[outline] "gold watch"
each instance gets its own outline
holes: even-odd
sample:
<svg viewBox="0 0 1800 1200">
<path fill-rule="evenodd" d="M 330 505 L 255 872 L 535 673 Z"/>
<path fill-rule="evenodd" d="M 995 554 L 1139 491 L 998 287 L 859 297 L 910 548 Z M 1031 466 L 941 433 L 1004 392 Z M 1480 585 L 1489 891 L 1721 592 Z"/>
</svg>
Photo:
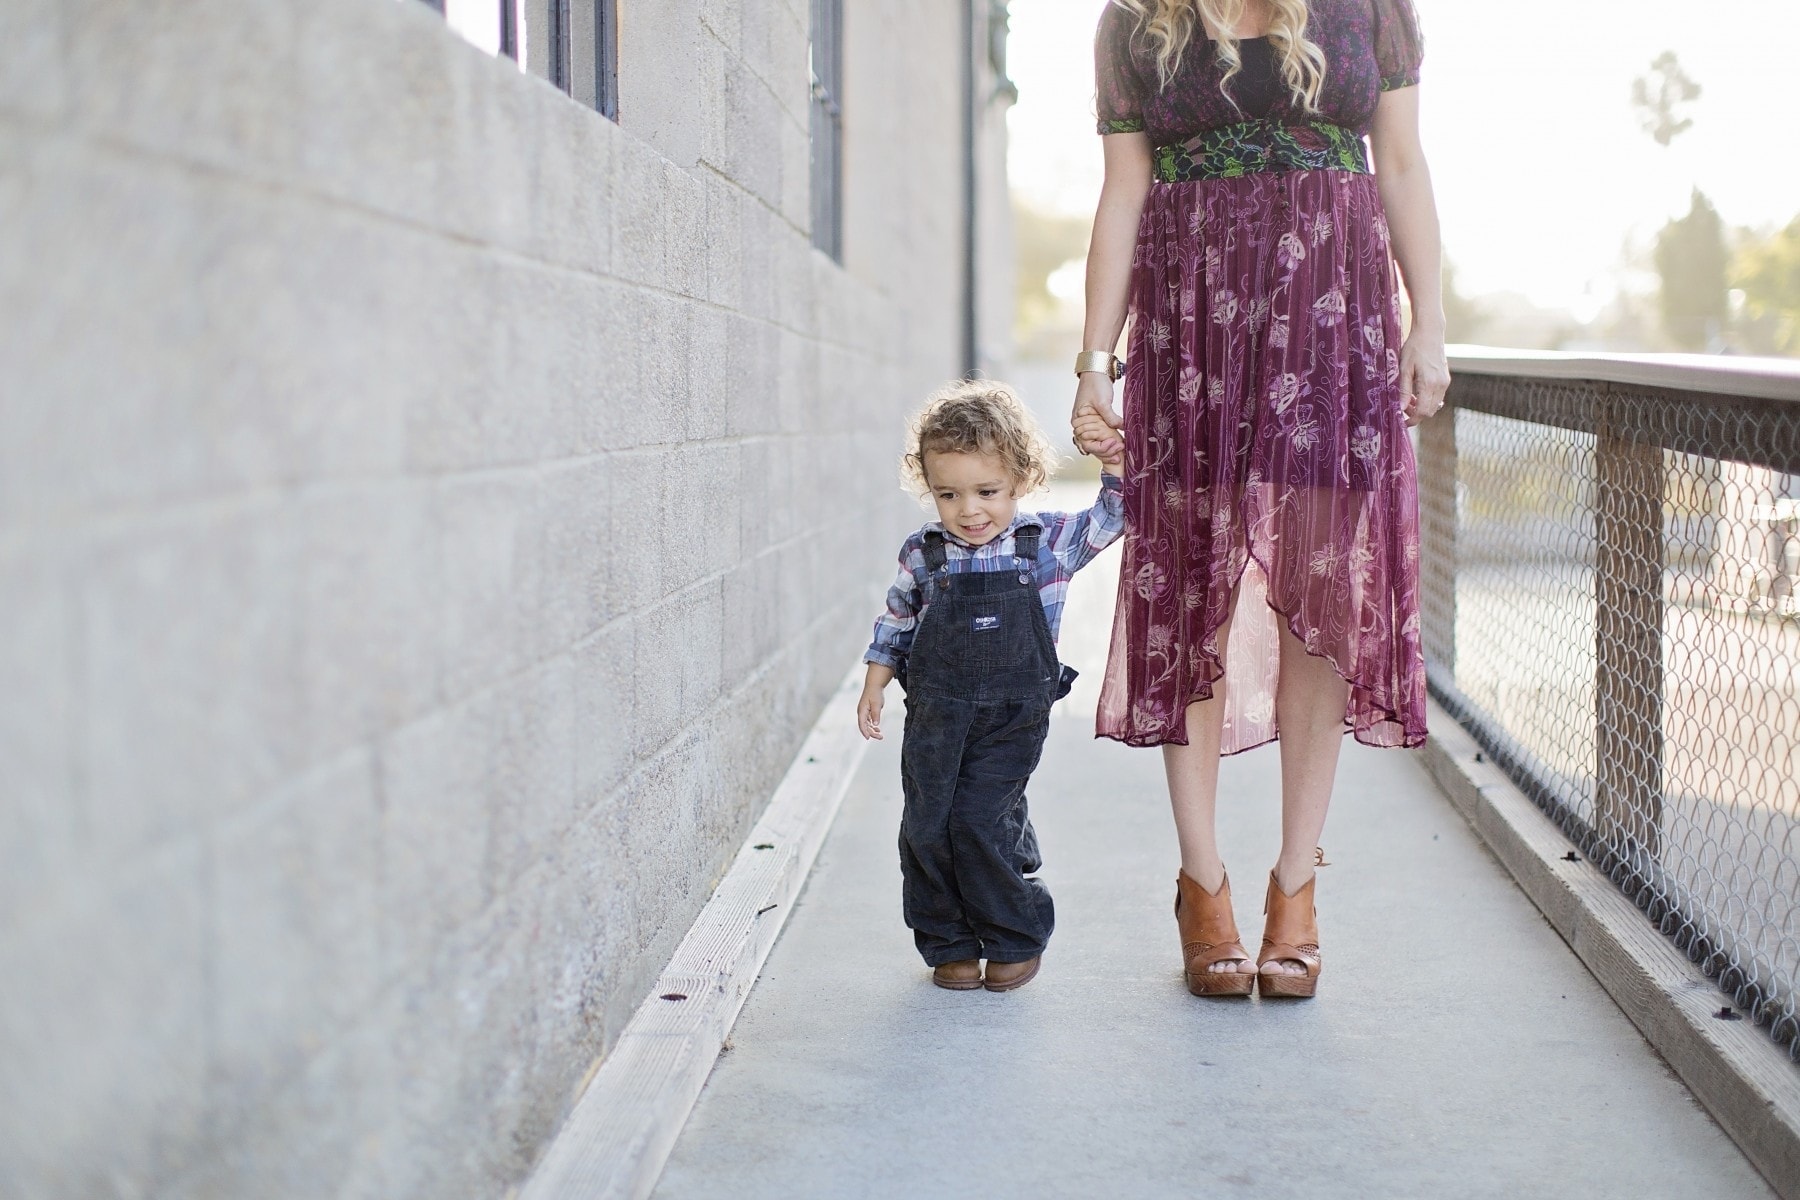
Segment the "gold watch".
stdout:
<svg viewBox="0 0 1800 1200">
<path fill-rule="evenodd" d="M 1090 350 L 1078 353 L 1075 362 L 1075 372 L 1078 376 L 1084 373 L 1093 372 L 1103 373 L 1111 380 L 1116 381 L 1123 376 L 1125 369 L 1123 361 L 1109 351 Z"/>
</svg>

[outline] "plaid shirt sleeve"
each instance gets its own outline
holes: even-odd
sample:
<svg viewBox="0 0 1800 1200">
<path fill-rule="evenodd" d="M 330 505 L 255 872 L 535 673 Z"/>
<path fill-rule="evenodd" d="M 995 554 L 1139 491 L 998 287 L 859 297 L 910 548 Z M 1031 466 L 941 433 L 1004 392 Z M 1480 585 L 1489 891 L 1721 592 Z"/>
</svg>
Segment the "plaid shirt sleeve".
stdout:
<svg viewBox="0 0 1800 1200">
<path fill-rule="evenodd" d="M 1050 552 L 1057 561 L 1061 577 L 1067 579 L 1123 534 L 1125 526 L 1122 483 L 1115 475 L 1102 473 L 1101 489 L 1094 505 L 1082 512 L 1054 514 L 1048 522 L 1045 535 Z"/>
<path fill-rule="evenodd" d="M 885 611 L 875 621 L 873 639 L 864 657 L 864 662 L 879 664 L 898 671 L 910 650 L 923 600 L 919 579 L 924 569 L 922 540 L 917 533 L 907 539 L 900 551 L 898 573 L 888 591 Z"/>
</svg>

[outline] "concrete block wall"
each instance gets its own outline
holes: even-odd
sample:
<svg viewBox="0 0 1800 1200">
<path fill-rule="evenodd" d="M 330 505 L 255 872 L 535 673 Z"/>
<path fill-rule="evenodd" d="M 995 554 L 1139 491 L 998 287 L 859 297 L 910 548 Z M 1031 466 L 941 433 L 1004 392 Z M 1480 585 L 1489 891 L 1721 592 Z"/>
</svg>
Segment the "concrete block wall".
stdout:
<svg viewBox="0 0 1800 1200">
<path fill-rule="evenodd" d="M 806 0 L 693 0 L 629 7 L 620 45 L 620 125 L 464 43 L 412 0 L 8 0 L 0 24 L 0 1196 L 500 1196 L 521 1179 L 709 891 L 825 697 L 858 653 L 909 512 L 893 481 L 901 418 L 925 389 L 958 371 L 957 3 L 846 4 L 846 266 L 809 246 Z"/>
</svg>

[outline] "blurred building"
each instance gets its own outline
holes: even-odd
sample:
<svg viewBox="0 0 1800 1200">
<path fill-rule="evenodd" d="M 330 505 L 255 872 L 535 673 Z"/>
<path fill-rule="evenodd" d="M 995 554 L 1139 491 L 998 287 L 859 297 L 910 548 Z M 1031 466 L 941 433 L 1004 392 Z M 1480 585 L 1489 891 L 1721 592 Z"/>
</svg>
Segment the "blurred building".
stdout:
<svg viewBox="0 0 1800 1200">
<path fill-rule="evenodd" d="M 1012 296 L 1004 183 L 1004 4 L 959 0 L 874 5 L 833 0 L 449 0 L 186 0 L 8 0 L 0 16 L 0 876 L 0 1194 L 12 1196 L 500 1196 L 521 1180 L 709 892 L 822 704 L 857 658 L 911 511 L 894 478 L 903 418 L 929 386 L 1005 358 Z"/>
</svg>

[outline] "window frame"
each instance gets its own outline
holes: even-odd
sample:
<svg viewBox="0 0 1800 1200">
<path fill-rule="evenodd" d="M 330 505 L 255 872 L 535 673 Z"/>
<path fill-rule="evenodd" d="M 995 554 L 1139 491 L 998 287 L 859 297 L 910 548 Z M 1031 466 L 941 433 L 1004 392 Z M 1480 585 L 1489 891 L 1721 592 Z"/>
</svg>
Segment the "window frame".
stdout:
<svg viewBox="0 0 1800 1200">
<path fill-rule="evenodd" d="M 811 24 L 809 32 L 809 69 L 811 84 L 809 143 L 812 244 L 841 265 L 843 258 L 842 102 L 843 82 L 843 0 L 811 0 Z"/>
<path fill-rule="evenodd" d="M 498 23 L 497 54 L 520 64 L 521 69 L 532 70 L 539 57 L 533 48 L 542 36 L 546 45 L 541 60 L 547 82 L 608 119 L 618 121 L 619 95 L 617 57 L 619 0 L 493 0 Z M 593 34 L 591 49 L 592 79 L 577 84 L 577 74 L 590 64 L 586 53 L 576 54 L 577 8 L 578 4 L 584 30 L 590 17 Z M 534 36 L 528 13 L 520 12 L 524 6 L 542 14 L 545 32 Z M 447 0 L 421 0 L 428 7 L 447 18 Z M 591 97 L 585 85 L 592 82 Z"/>
</svg>

